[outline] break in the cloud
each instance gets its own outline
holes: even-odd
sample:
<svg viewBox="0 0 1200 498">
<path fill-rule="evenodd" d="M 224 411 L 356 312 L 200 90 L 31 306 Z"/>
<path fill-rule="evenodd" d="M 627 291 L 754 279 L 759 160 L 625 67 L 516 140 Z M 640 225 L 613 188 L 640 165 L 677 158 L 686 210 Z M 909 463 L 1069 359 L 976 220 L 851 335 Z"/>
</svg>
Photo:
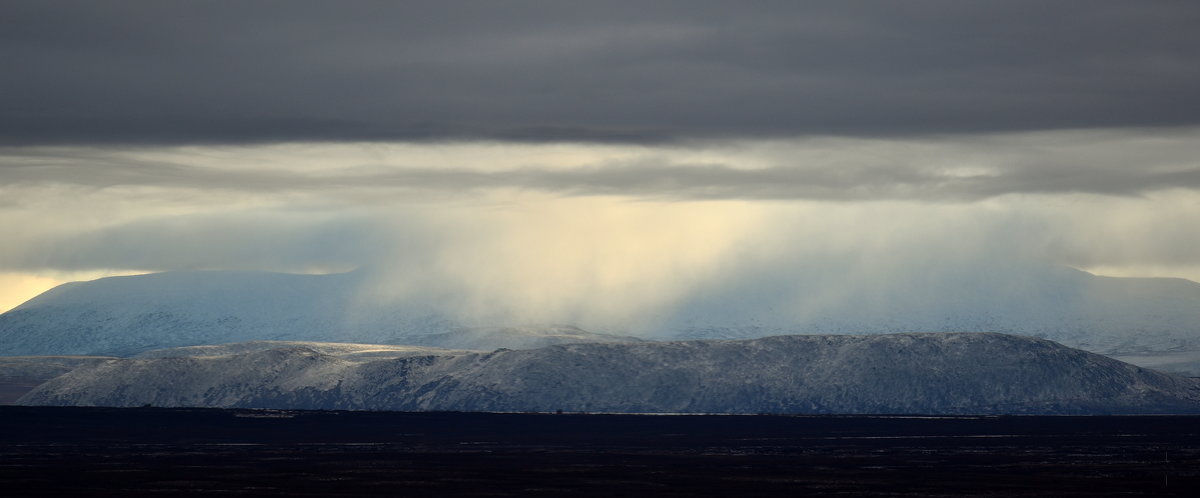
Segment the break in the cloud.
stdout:
<svg viewBox="0 0 1200 498">
<path fill-rule="evenodd" d="M 1200 50 L 1200 5 L 1193 2 L 1061 1 L 903 1 L 729 2 L 725 1 L 455 2 L 127 1 L 121 2 L 17 1 L 0 4 L 0 65 L 6 69 L 0 100 L 0 139 L 9 144 L 204 144 L 295 141 L 477 140 L 645 143 L 694 137 L 755 138 L 807 135 L 883 136 L 1111 127 L 1200 126 Z"/>
</svg>

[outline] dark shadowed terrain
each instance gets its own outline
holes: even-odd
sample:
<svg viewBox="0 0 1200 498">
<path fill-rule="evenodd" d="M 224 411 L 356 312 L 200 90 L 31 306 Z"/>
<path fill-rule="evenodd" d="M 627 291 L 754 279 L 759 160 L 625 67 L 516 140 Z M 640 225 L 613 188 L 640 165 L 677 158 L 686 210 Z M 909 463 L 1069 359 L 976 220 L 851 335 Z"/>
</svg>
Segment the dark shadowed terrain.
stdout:
<svg viewBox="0 0 1200 498">
<path fill-rule="evenodd" d="M 218 492 L 237 495 L 284 495 L 559 496 L 813 495 L 896 496 L 1193 496 L 1200 488 L 1200 416 L 1039 417 L 872 417 L 720 416 L 259 411 L 207 409 L 0 407 L 0 486 L 8 496 L 53 495 L 170 495 Z"/>
</svg>

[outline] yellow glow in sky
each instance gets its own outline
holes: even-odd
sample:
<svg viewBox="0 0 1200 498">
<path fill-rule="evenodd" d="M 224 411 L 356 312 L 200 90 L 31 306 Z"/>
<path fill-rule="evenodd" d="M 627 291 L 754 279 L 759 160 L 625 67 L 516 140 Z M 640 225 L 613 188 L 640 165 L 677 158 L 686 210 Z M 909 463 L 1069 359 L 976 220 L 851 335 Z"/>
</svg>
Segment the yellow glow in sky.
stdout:
<svg viewBox="0 0 1200 498">
<path fill-rule="evenodd" d="M 52 275 L 45 275 L 11 272 L 0 272 L 0 313 L 6 312 L 50 289 L 61 284 L 74 281 L 86 281 L 111 276 L 132 275 L 142 273 L 140 272 L 90 271 L 64 273 L 56 272 Z"/>
<path fill-rule="evenodd" d="M 52 278 L 22 273 L 0 273 L 0 312 L 5 312 L 17 306 L 31 298 L 64 282 Z"/>
</svg>

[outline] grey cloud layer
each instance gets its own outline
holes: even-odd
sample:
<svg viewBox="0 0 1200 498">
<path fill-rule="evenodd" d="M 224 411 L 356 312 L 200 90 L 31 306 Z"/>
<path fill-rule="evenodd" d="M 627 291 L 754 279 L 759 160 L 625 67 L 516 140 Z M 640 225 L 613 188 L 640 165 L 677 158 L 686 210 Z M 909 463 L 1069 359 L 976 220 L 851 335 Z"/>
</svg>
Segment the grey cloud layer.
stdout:
<svg viewBox="0 0 1200 498">
<path fill-rule="evenodd" d="M 0 101 L 0 140 L 9 144 L 122 143 L 235 143 L 285 141 L 495 139 L 537 141 L 571 140 L 641 142 L 691 137 L 825 134 L 867 136 L 1125 126 L 1200 125 L 1200 29 L 1200 4 L 1188 2 L 1061 1 L 753 2 L 64 2 L 40 0 L 0 4 L 0 62 L 6 70 Z"/>
<path fill-rule="evenodd" d="M 96 148 L 0 148 L 0 186 L 73 185 L 86 187 L 143 186 L 203 191 L 237 191 L 261 194 L 300 192 L 364 202 L 389 198 L 369 193 L 398 192 L 428 198 L 478 190 L 519 189 L 572 196 L 611 195 L 664 200 L 720 199 L 861 201 L 892 200 L 970 202 L 1011 194 L 1083 193 L 1118 196 L 1137 196 L 1161 190 L 1200 190 L 1200 130 L 1161 133 L 1138 130 L 954 137 L 923 141 L 855 140 L 845 139 L 716 145 L 710 144 L 695 149 L 628 147 L 623 159 L 599 159 L 584 167 L 559 164 L 493 164 L 481 148 L 476 165 L 450 164 L 430 165 L 400 156 L 398 164 L 372 164 L 366 155 L 340 157 L 314 168 L 288 167 L 313 149 L 271 149 L 270 164 L 259 164 L 257 148 L 232 148 L 213 158 L 202 152 L 176 152 L 174 156 L 148 151 Z M 715 154 L 715 160 L 698 160 L 685 155 L 694 152 Z"/>
<path fill-rule="evenodd" d="M 142 270 L 235 269 L 302 271 L 307 269 L 344 270 L 381 258 L 376 252 L 382 243 L 379 225 L 366 217 L 342 214 L 317 218 L 282 212 L 218 212 L 204 215 L 155 217 L 81 233 L 45 234 L 27 238 L 21 248 L 0 249 L 0 269 L 29 269 L 87 270 L 99 268 L 133 268 Z"/>
</svg>

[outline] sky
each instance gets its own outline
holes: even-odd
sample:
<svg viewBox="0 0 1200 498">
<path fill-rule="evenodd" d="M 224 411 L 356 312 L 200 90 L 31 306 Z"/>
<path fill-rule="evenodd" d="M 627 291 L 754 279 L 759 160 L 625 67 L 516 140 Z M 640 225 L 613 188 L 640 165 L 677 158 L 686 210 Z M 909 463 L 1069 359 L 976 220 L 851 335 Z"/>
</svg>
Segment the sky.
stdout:
<svg viewBox="0 0 1200 498">
<path fill-rule="evenodd" d="M 378 299 L 399 299 L 434 287 L 458 295 L 467 307 L 551 320 L 583 314 L 625 314 L 677 302 L 696 289 L 754 289 L 759 275 L 824 268 L 851 293 L 855 285 L 905 286 L 924 271 L 972 271 L 1008 261 L 1046 262 L 1114 276 L 1200 277 L 1200 48 L 1200 3 L 1179 1 L 1089 1 L 536 2 L 8 1 L 0 7 L 0 311 L 64 281 L 172 270 L 250 270 L 321 273 L 367 268 L 379 275 Z"/>
</svg>

